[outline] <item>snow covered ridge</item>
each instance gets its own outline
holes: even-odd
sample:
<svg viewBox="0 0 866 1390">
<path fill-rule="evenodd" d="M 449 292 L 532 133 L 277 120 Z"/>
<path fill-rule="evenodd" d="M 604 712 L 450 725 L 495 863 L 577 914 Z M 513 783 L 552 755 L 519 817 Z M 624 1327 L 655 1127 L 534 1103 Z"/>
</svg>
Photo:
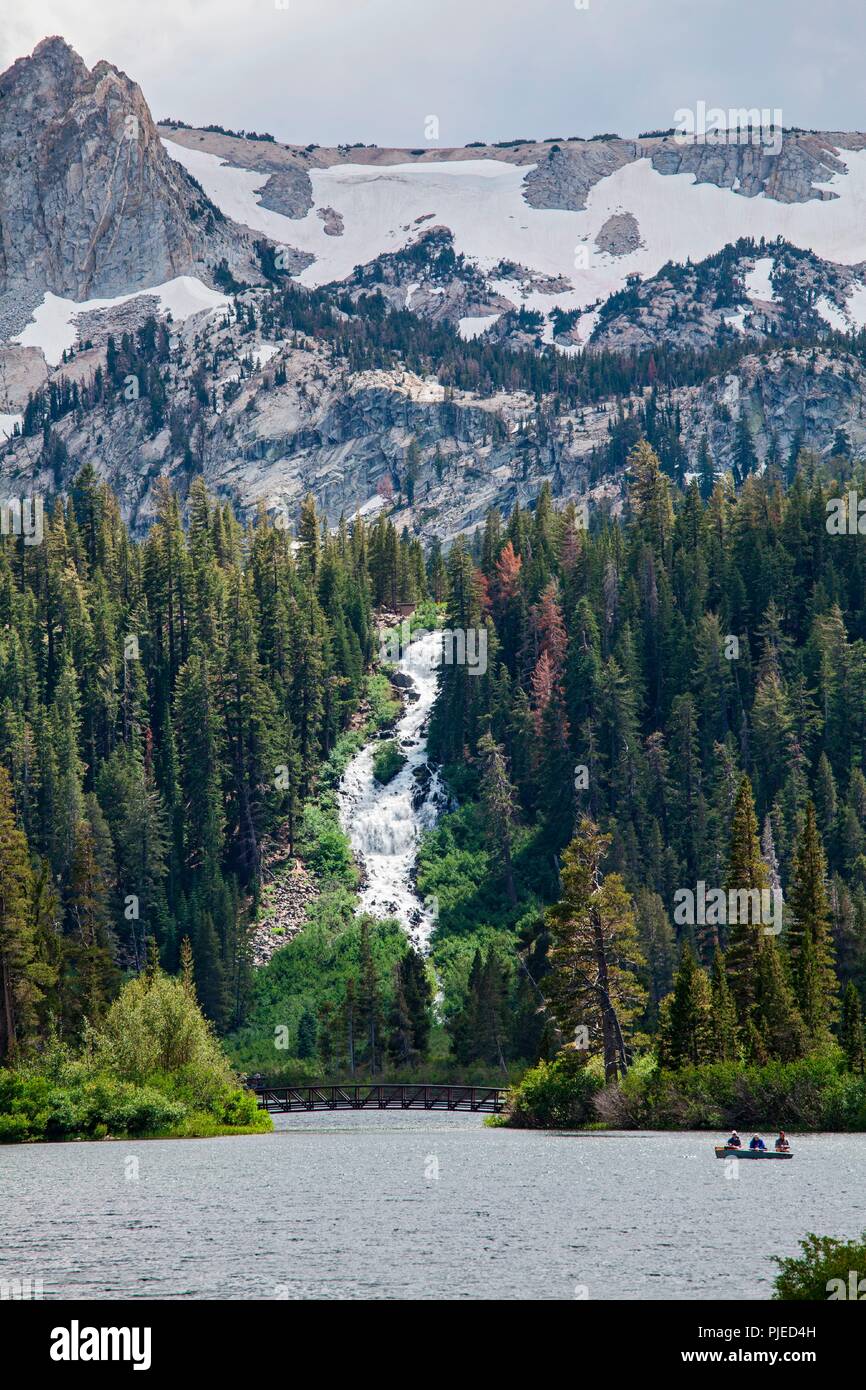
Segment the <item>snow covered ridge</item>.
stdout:
<svg viewBox="0 0 866 1390">
<path fill-rule="evenodd" d="M 47 292 L 24 330 L 10 340 L 23 347 L 35 347 L 41 350 L 48 365 L 54 367 L 60 363 L 64 352 L 73 348 L 79 336 L 76 324 L 78 316 L 92 311 L 110 309 L 143 296 L 158 298 L 158 313 L 171 314 L 174 321 L 182 321 L 196 313 L 219 309 L 229 302 L 227 296 L 210 288 L 193 276 L 179 276 L 163 284 L 111 298 L 78 302 Z M 5 417 L 0 417 L 0 428 Z"/>
<path fill-rule="evenodd" d="M 524 196 L 524 180 L 536 165 L 473 159 L 373 166 L 350 163 L 310 170 L 314 201 L 305 217 L 291 218 L 264 208 L 257 197 L 270 175 L 226 164 L 219 156 L 164 140 L 165 149 L 191 172 L 222 212 L 278 242 L 310 253 L 316 258 L 297 278 L 311 287 L 346 278 L 356 266 L 407 246 L 431 220 L 452 230 L 455 248 L 487 272 L 506 259 L 547 277 L 564 277 L 572 288 L 556 295 L 531 291 L 521 301 L 529 308 L 586 309 L 624 287 L 629 276 L 653 277 L 666 262 L 700 261 L 742 237 L 772 241 L 779 237 L 834 263 L 853 265 L 866 260 L 866 150 L 835 149 L 834 156 L 845 170 L 814 186 L 835 196 L 785 204 L 762 193 L 750 198 L 710 183 L 696 183 L 694 173 L 661 174 L 647 157 L 631 161 L 598 180 L 587 193 L 585 209 L 573 211 L 530 207 Z M 609 219 L 629 214 L 638 225 L 639 245 L 617 256 L 596 244 Z M 339 237 L 325 233 L 324 210 L 336 212 L 344 229 Z"/>
</svg>

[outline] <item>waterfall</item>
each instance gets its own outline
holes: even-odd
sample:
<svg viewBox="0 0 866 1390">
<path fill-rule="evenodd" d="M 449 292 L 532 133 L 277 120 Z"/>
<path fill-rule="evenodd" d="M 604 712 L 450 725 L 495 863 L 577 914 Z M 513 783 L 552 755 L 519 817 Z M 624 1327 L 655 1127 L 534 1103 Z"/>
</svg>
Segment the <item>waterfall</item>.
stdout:
<svg viewBox="0 0 866 1390">
<path fill-rule="evenodd" d="M 437 770 L 428 766 L 426 727 L 437 692 L 437 677 L 442 658 L 442 633 L 436 632 L 421 635 L 407 646 L 398 668 L 409 680 L 406 707 L 391 736 L 408 761 L 386 786 L 379 785 L 373 774 L 373 760 L 380 741 L 369 742 L 349 763 L 339 785 L 338 800 L 341 824 L 365 873 L 365 883 L 359 897 L 359 909 L 379 918 L 397 917 L 418 947 L 426 951 L 435 916 L 434 905 L 420 901 L 412 882 L 420 833 L 434 825 L 447 799 Z"/>
</svg>

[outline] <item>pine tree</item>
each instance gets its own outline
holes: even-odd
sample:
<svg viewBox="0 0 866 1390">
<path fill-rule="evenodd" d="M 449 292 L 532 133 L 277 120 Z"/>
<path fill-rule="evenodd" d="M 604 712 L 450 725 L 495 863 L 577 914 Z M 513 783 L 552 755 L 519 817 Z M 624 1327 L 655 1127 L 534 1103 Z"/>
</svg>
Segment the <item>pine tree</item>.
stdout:
<svg viewBox="0 0 866 1390">
<path fill-rule="evenodd" d="M 479 983 L 477 1003 L 477 1023 L 478 1033 L 477 1056 L 486 1064 L 498 1067 L 503 1073 L 507 1074 L 506 1054 L 508 1030 L 508 997 L 504 966 L 499 953 L 494 946 L 487 951 Z"/>
<path fill-rule="evenodd" d="M 730 892 L 753 894 L 768 889 L 769 876 L 761 854 L 752 789 L 748 777 L 742 776 L 731 820 L 727 873 L 724 886 L 730 903 Z M 728 924 L 726 963 L 729 982 L 741 1021 L 744 1025 L 750 1016 L 755 998 L 758 959 L 762 943 L 768 939 L 764 934 L 761 913 L 754 913 L 755 899 L 738 898 L 736 904 L 736 920 Z M 745 912 L 740 908 L 743 902 L 747 904 Z"/>
<path fill-rule="evenodd" d="M 830 912 L 826 881 L 826 860 L 817 825 L 815 806 L 810 800 L 807 804 L 804 824 L 796 845 L 788 901 L 791 917 L 787 932 L 787 943 L 792 962 L 792 979 L 796 1000 L 804 1022 L 815 1045 L 829 1041 L 829 1030 L 838 1015 L 838 984 L 834 962 L 835 953 L 830 932 Z"/>
<path fill-rule="evenodd" d="M 317 1046 L 319 1059 L 326 1077 L 330 1074 L 334 1061 L 335 1053 L 340 1053 L 339 1040 L 335 1038 L 335 1032 L 339 1025 L 339 1017 L 331 1001 L 325 1000 L 319 1005 L 317 1024 Z"/>
<path fill-rule="evenodd" d="M 0 765 L 0 1065 L 14 1058 L 35 1022 L 36 1007 L 41 997 L 38 963 L 35 954 L 30 906 L 34 888 L 26 838 L 15 822 L 9 775 L 5 768 Z"/>
<path fill-rule="evenodd" d="M 195 999 L 194 962 L 191 942 L 188 936 L 183 936 L 180 948 L 180 976 L 185 989 L 190 996 Z"/>
<path fill-rule="evenodd" d="M 749 476 L 755 472 L 757 467 L 757 457 L 751 432 L 745 410 L 741 410 L 736 429 L 733 459 L 735 480 L 741 486 Z"/>
<path fill-rule="evenodd" d="M 673 513 L 668 482 L 662 473 L 660 461 L 657 454 L 645 439 L 640 439 L 628 456 L 627 465 L 631 476 L 630 499 L 633 510 L 653 548 L 660 554 L 665 553 L 673 522 Z"/>
<path fill-rule="evenodd" d="M 864 1031 L 860 998 L 853 982 L 849 981 L 844 995 L 839 1036 L 839 1040 L 845 1054 L 849 1071 L 863 1075 L 866 1065 L 864 1058 Z"/>
<path fill-rule="evenodd" d="M 663 1002 L 658 1039 L 659 1066 L 674 1070 L 689 1065 L 697 1065 L 714 1060 L 714 1042 L 710 984 L 705 973 L 698 964 L 690 947 L 686 942 L 683 950 L 679 967 L 676 974 L 673 993 Z"/>
<path fill-rule="evenodd" d="M 711 980 L 711 998 L 714 1059 L 720 1061 L 728 1061 L 739 1060 L 742 1050 L 742 1042 L 737 1020 L 736 1008 L 728 983 L 725 959 L 721 951 L 717 949 L 713 962 Z"/>
<path fill-rule="evenodd" d="M 479 1026 L 479 1002 L 483 969 L 483 959 L 480 949 L 475 948 L 461 1007 L 450 1022 L 450 1030 L 453 1053 L 458 1063 L 465 1065 L 477 1059 L 480 1051 Z"/>
<path fill-rule="evenodd" d="M 308 1060 L 316 1056 L 317 1038 L 317 1024 L 316 1015 L 306 1006 L 299 1021 L 296 1052 L 299 1059 Z"/>
<path fill-rule="evenodd" d="M 512 862 L 512 844 L 516 813 L 516 793 L 509 779 L 503 748 L 488 733 L 479 740 L 478 749 L 482 762 L 480 797 L 484 815 L 485 833 L 494 855 L 500 861 L 509 903 L 513 907 L 517 903 Z"/>
<path fill-rule="evenodd" d="M 646 980 L 649 998 L 648 1010 L 651 1021 L 655 1021 L 661 1001 L 666 997 L 672 988 L 676 953 L 676 942 L 674 932 L 660 894 L 641 887 L 635 894 L 637 930 L 641 952 L 647 963 Z"/>
<path fill-rule="evenodd" d="M 415 1046 L 413 1025 L 405 993 L 401 966 L 398 962 L 394 971 L 394 997 L 389 1021 L 388 1052 L 393 1063 L 400 1067 L 410 1067 L 416 1063 L 419 1055 Z"/>
<path fill-rule="evenodd" d="M 433 991 L 424 957 L 411 945 L 400 962 L 400 972 L 401 984 L 412 1028 L 412 1041 L 414 1050 L 420 1058 L 424 1058 L 428 1051 L 431 1027 L 431 1013 L 433 1001 Z"/>
<path fill-rule="evenodd" d="M 697 465 L 698 484 L 701 498 L 706 502 L 711 497 L 715 484 L 715 469 L 710 452 L 706 432 L 702 436 L 698 454 Z"/>
<path fill-rule="evenodd" d="M 68 913 L 73 929 L 68 948 L 71 974 L 67 987 L 75 1016 L 80 1020 L 86 1018 L 91 1025 L 98 1026 L 119 983 L 110 927 L 109 904 L 110 887 L 98 858 L 93 825 L 83 818 L 76 827 L 70 879 Z"/>
<path fill-rule="evenodd" d="M 342 1025 L 343 1045 L 339 1052 L 346 1057 L 349 1072 L 352 1077 L 356 1075 L 357 1052 L 359 1037 L 359 1011 L 357 993 L 357 982 L 353 976 L 346 981 L 340 1019 Z"/>
<path fill-rule="evenodd" d="M 644 1003 L 645 995 L 635 973 L 643 964 L 638 945 L 635 921 L 630 899 L 618 873 L 603 877 L 600 865 L 610 841 L 588 817 L 582 817 L 577 833 L 563 855 L 561 900 L 546 913 L 551 937 L 549 956 L 550 972 L 544 989 L 563 1035 L 572 1038 L 578 1025 L 587 1027 L 591 1039 L 600 1040 L 607 1081 L 612 1081 L 626 1072 L 630 1061 L 625 1029 Z"/>
<path fill-rule="evenodd" d="M 372 947 L 370 925 L 366 919 L 362 919 L 360 928 L 358 1010 L 359 1032 L 364 1037 L 369 1071 L 371 1076 L 379 1073 L 384 1043 L 382 1020 L 382 1011 L 378 978 Z"/>
<path fill-rule="evenodd" d="M 772 937 L 764 937 L 759 948 L 754 984 L 755 1000 L 749 1020 L 761 1039 L 762 1048 L 755 1060 L 762 1060 L 764 1051 L 770 1057 L 786 1061 L 795 1060 L 805 1055 L 808 1047 L 808 1034 L 799 1012 L 787 978 L 783 960 Z"/>
<path fill-rule="evenodd" d="M 311 577 L 316 577 L 320 553 L 320 539 L 319 522 L 314 498 L 308 493 L 301 504 L 300 517 L 298 527 L 298 537 L 303 558 Z"/>
</svg>

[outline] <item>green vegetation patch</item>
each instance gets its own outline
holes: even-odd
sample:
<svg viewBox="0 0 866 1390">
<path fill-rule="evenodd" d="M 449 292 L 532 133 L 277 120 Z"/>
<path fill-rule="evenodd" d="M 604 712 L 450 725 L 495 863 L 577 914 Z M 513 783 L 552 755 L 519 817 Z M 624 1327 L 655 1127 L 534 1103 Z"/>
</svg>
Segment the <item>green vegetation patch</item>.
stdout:
<svg viewBox="0 0 866 1390">
<path fill-rule="evenodd" d="M 394 779 L 407 763 L 407 758 L 400 750 L 395 741 L 389 740 L 380 745 L 375 751 L 373 761 L 373 772 L 376 779 L 381 785 L 385 785 Z"/>
<path fill-rule="evenodd" d="M 859 1241 L 844 1242 L 831 1237 L 808 1234 L 800 1243 L 802 1256 L 784 1258 L 774 1257 L 781 1269 L 775 1280 L 774 1299 L 792 1301 L 841 1301 L 849 1299 L 862 1300 L 866 1286 L 866 1231 Z"/>
<path fill-rule="evenodd" d="M 186 1137 L 265 1132 L 273 1127 L 268 1113 L 258 1110 L 255 1096 L 239 1085 L 228 1060 L 198 1006 L 189 982 L 151 969 L 127 983 L 109 1009 L 102 1028 L 87 1035 L 83 1049 L 77 1054 L 54 1036 L 41 1054 L 14 1068 L 0 1070 L 0 1142 L 125 1137 Z"/>
</svg>

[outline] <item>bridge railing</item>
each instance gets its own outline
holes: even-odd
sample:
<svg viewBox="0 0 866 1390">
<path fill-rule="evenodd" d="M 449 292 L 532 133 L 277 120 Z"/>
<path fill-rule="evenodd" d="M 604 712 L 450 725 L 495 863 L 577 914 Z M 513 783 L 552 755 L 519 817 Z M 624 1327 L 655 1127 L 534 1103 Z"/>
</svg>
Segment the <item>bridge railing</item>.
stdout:
<svg viewBox="0 0 866 1390">
<path fill-rule="evenodd" d="M 356 1109 L 417 1109 L 498 1113 L 505 1107 L 507 1088 L 429 1083 L 362 1083 L 297 1086 L 269 1082 L 257 1077 L 248 1077 L 246 1084 L 257 1094 L 259 1107 L 279 1112 Z"/>
</svg>

